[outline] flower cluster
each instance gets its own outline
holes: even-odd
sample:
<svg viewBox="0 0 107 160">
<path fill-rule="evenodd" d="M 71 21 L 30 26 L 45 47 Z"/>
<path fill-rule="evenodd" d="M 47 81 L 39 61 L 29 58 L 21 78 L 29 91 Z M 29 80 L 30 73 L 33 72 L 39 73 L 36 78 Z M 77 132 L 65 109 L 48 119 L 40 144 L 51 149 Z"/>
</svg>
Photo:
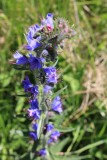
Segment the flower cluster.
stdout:
<svg viewBox="0 0 107 160">
<path fill-rule="evenodd" d="M 42 146 L 44 147 L 38 151 L 38 155 L 41 156 L 46 156 L 47 154 L 46 146 L 57 141 L 59 136 L 60 136 L 60 132 L 56 130 L 55 129 L 53 124 L 52 123 L 49 118 L 49 111 L 54 112 L 59 114 L 63 112 L 61 98 L 57 95 L 53 100 L 52 97 L 52 92 L 54 87 L 57 83 L 58 82 L 58 78 L 57 71 L 55 66 L 51 66 L 50 67 L 49 62 L 53 62 L 57 60 L 58 50 L 58 48 L 61 44 L 64 39 L 74 34 L 74 31 L 69 27 L 64 19 L 53 19 L 53 14 L 49 13 L 48 13 L 45 19 L 43 18 L 40 25 L 34 24 L 36 25 L 31 26 L 28 31 L 25 35 L 27 42 L 26 46 L 25 44 L 24 46 L 24 50 L 28 51 L 29 53 L 25 55 L 22 54 L 17 51 L 16 52 L 13 56 L 15 60 L 14 65 L 16 65 L 17 70 L 18 68 L 28 70 L 33 74 L 34 80 L 36 82 L 32 82 L 32 78 L 31 80 L 29 76 L 26 76 L 22 83 L 24 90 L 29 96 L 28 95 L 29 106 L 31 106 L 27 109 L 27 113 L 29 117 L 32 121 L 32 130 L 29 134 L 31 138 L 35 141 L 42 135 L 47 136 L 46 144 Z"/>
</svg>

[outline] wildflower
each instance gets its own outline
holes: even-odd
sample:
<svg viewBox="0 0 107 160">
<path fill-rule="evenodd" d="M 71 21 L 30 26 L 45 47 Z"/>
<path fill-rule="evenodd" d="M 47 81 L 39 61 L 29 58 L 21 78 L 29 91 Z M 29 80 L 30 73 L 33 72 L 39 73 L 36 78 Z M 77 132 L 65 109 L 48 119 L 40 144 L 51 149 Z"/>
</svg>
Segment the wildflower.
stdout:
<svg viewBox="0 0 107 160">
<path fill-rule="evenodd" d="M 51 124 L 47 124 L 46 129 L 47 127 L 47 132 L 49 132 L 53 130 L 54 128 L 55 127 Z"/>
<path fill-rule="evenodd" d="M 34 25 L 30 27 L 29 26 L 29 30 L 26 36 L 26 39 L 28 43 L 32 42 L 30 41 L 33 40 L 35 33 L 41 30 L 42 29 L 41 26 L 40 26 L 36 24 Z"/>
<path fill-rule="evenodd" d="M 46 156 L 46 149 L 44 148 L 40 150 L 39 153 L 40 156 Z"/>
<path fill-rule="evenodd" d="M 28 89 L 29 92 L 34 94 L 35 95 L 39 94 L 38 93 L 38 86 L 34 86 Z"/>
<path fill-rule="evenodd" d="M 53 18 L 53 14 L 49 13 L 48 13 L 46 17 L 47 23 L 47 27 L 49 31 L 53 29 L 54 29 Z"/>
<path fill-rule="evenodd" d="M 54 131 L 51 135 L 50 137 L 55 140 L 57 140 L 60 135 L 60 132 L 58 131 Z"/>
<path fill-rule="evenodd" d="M 16 64 L 19 65 L 23 65 L 28 63 L 28 58 L 24 55 L 20 54 L 17 50 L 16 52 L 13 56 L 16 60 Z"/>
<path fill-rule="evenodd" d="M 37 131 L 38 126 L 35 122 L 32 126 L 33 130 Z"/>
<path fill-rule="evenodd" d="M 29 42 L 31 43 L 27 43 L 29 44 L 25 45 L 25 49 L 30 50 L 28 51 L 32 51 L 41 46 L 41 43 L 39 42 L 40 38 L 39 36 L 37 39 L 33 39 Z"/>
<path fill-rule="evenodd" d="M 52 86 L 46 85 L 45 85 L 43 89 L 44 93 L 46 93 L 46 94 L 50 92 L 52 88 Z"/>
<path fill-rule="evenodd" d="M 28 91 L 29 88 L 33 87 L 33 83 L 32 85 L 31 83 L 28 76 L 26 76 L 26 77 L 22 82 L 22 84 L 25 90 L 25 92 Z"/>
<path fill-rule="evenodd" d="M 26 36 L 27 43 L 28 43 L 25 47 L 26 49 L 32 51 L 41 46 L 40 39 L 41 41 L 41 37 L 40 36 L 36 37 L 36 40 L 34 37 L 35 33 L 39 31 L 40 29 L 41 31 L 41 27 L 37 25 L 33 25 L 35 26 L 30 27 L 28 32 Z"/>
<path fill-rule="evenodd" d="M 46 147 L 47 149 L 47 145 L 57 141 L 59 136 L 60 136 L 60 132 L 56 130 L 54 130 L 54 125 L 49 122 L 49 125 L 48 123 L 48 119 L 50 122 L 51 118 L 55 113 L 56 112 L 60 113 L 64 110 L 62 110 L 62 105 L 60 97 L 58 96 L 51 101 L 52 90 L 54 86 L 57 82 L 58 77 L 56 72 L 56 68 L 52 66 L 49 66 L 49 62 L 55 61 L 57 56 L 58 56 L 58 46 L 61 46 L 61 44 L 65 38 L 68 38 L 74 34 L 75 34 L 72 29 L 68 26 L 67 22 L 63 19 L 58 19 L 54 20 L 53 18 L 53 14 L 49 13 L 48 13 L 46 17 L 47 18 L 42 19 L 40 26 L 36 24 L 32 26 L 28 29 L 28 33 L 24 36 L 26 36 L 27 44 L 25 45 L 25 49 L 30 51 L 34 51 L 35 55 L 31 54 L 32 52 L 28 55 L 28 57 L 19 53 L 18 51 L 13 55 L 16 61 L 16 65 L 24 65 L 20 67 L 17 66 L 18 70 L 19 69 L 29 69 L 31 74 L 35 76 L 36 82 L 40 87 L 36 85 L 31 83 L 28 76 L 22 81 L 22 84 L 25 92 L 28 92 L 29 100 L 30 107 L 27 109 L 29 118 L 32 118 L 33 122 L 32 126 L 32 130 L 29 134 L 31 138 L 35 141 L 38 137 L 42 137 L 41 136 L 37 136 L 37 132 L 38 130 L 38 134 L 43 134 L 43 144 L 44 148 L 43 148 L 37 152 L 37 155 L 42 157 L 46 156 L 47 152 L 45 148 Z M 38 89 L 40 90 L 40 95 L 38 90 Z M 41 106 L 42 110 L 39 110 Z M 14 64 L 14 60 L 12 63 Z M 39 102 L 38 104 L 38 100 L 39 98 Z"/>
<path fill-rule="evenodd" d="M 49 13 L 48 13 L 46 17 L 47 18 L 42 20 L 42 25 L 47 27 L 48 31 L 52 31 L 54 28 L 53 18 L 53 14 Z"/>
<path fill-rule="evenodd" d="M 30 132 L 29 134 L 30 136 L 34 141 L 37 140 L 37 134 L 34 132 Z"/>
<path fill-rule="evenodd" d="M 38 86 L 33 86 L 33 84 L 31 84 L 31 83 L 28 76 L 26 76 L 26 77 L 22 82 L 23 87 L 25 91 L 25 92 L 29 92 L 35 95 L 39 94 L 38 93 Z"/>
<path fill-rule="evenodd" d="M 46 49 L 44 49 L 41 54 L 42 54 L 42 57 L 46 57 L 49 53 Z"/>
<path fill-rule="evenodd" d="M 28 109 L 28 113 L 29 117 L 33 118 L 35 120 L 39 119 L 41 114 L 41 112 L 38 107 L 38 101 L 36 100 L 31 100 L 30 103 L 31 107 Z"/>
<path fill-rule="evenodd" d="M 28 109 L 28 113 L 29 117 L 33 118 L 35 120 L 39 119 L 41 114 L 41 111 L 38 109 L 30 109 L 32 108 Z"/>
<path fill-rule="evenodd" d="M 30 104 L 32 109 L 38 109 L 38 103 L 37 99 L 33 99 L 35 100 L 30 100 Z"/>
<path fill-rule="evenodd" d="M 54 67 L 46 67 L 48 68 L 44 68 L 44 71 L 46 75 L 46 79 L 47 83 L 51 83 L 56 84 L 57 83 L 57 79 L 56 68 Z"/>
<path fill-rule="evenodd" d="M 57 141 L 59 136 L 60 136 L 60 132 L 58 131 L 53 131 L 50 136 L 50 139 L 48 141 L 49 144 L 53 142 L 56 142 Z"/>
<path fill-rule="evenodd" d="M 40 58 L 40 60 L 43 64 L 44 63 L 46 62 L 45 58 Z"/>
<path fill-rule="evenodd" d="M 55 112 L 61 113 L 63 111 L 62 108 L 62 104 L 60 100 L 60 97 L 58 95 L 52 102 L 51 107 L 52 105 L 52 110 L 57 111 Z"/>
<path fill-rule="evenodd" d="M 30 68 L 31 70 L 38 69 L 42 68 L 42 66 L 40 58 L 37 58 L 31 54 L 30 55 L 29 59 L 28 59 L 30 64 Z"/>
</svg>

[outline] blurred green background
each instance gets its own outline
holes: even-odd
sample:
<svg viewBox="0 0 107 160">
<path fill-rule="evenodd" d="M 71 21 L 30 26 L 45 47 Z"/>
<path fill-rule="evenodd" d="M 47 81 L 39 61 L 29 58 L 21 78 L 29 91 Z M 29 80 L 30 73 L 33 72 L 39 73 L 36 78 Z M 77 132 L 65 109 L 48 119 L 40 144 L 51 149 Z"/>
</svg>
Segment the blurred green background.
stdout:
<svg viewBox="0 0 107 160">
<path fill-rule="evenodd" d="M 63 17 L 68 20 L 71 25 L 74 25 L 77 33 L 76 37 L 66 43 L 64 50 L 59 56 L 59 61 L 58 68 L 61 75 L 61 83 L 58 83 L 57 90 L 65 86 L 68 86 L 61 94 L 64 111 L 63 115 L 58 116 L 56 115 L 53 120 L 56 125 L 56 128 L 63 132 L 64 132 L 60 138 L 59 142 L 51 147 L 50 151 L 53 155 L 50 160 L 83 160 L 81 159 L 90 160 L 107 160 L 107 89 L 107 17 L 107 0 L 0 0 L 0 72 L 1 70 L 0 77 L 0 160 L 32 160 L 32 156 L 30 152 L 32 144 L 28 136 L 29 126 L 30 123 L 24 112 L 28 106 L 27 101 L 24 97 L 18 97 L 17 94 L 22 93 L 23 90 L 21 84 L 23 78 L 25 73 L 13 69 L 9 61 L 12 57 L 12 55 L 21 45 L 25 43 L 24 33 L 29 26 L 38 22 L 41 16 L 45 17 L 48 12 L 54 13 L 56 17 Z"/>
</svg>

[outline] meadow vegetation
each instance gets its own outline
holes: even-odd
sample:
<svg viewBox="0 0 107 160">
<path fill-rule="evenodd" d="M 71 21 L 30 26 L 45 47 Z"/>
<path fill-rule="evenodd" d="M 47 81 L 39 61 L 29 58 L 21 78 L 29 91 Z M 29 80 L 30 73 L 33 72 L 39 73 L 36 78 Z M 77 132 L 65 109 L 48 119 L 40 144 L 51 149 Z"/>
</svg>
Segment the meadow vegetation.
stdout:
<svg viewBox="0 0 107 160">
<path fill-rule="evenodd" d="M 63 114 L 54 117 L 55 126 L 59 131 L 63 133 L 60 138 L 58 143 L 50 147 L 50 152 L 52 152 L 52 160 L 84 160 L 107 160 L 107 87 L 107 0 L 32 0 L 0 0 L 0 65 L 1 63 L 0 72 L 0 125 L 0 160 L 32 160 L 32 153 L 31 155 L 32 144 L 28 136 L 30 122 L 26 116 L 24 111 L 28 106 L 26 99 L 27 98 L 18 96 L 23 93 L 21 82 L 24 78 L 25 72 L 21 72 L 13 68 L 9 61 L 12 57 L 13 53 L 25 42 L 24 34 L 29 26 L 38 22 L 40 17 L 44 16 L 49 12 L 53 13 L 57 17 L 64 17 L 72 26 L 74 23 L 74 28 L 77 33 L 75 37 L 69 41 L 67 40 L 64 47 L 64 52 L 60 51 L 58 67 L 58 72 L 60 75 L 60 82 L 57 86 L 56 91 L 65 87 L 65 89 L 59 94 L 62 98 L 64 111 Z M 32 149 L 36 151 L 36 146 Z"/>
</svg>

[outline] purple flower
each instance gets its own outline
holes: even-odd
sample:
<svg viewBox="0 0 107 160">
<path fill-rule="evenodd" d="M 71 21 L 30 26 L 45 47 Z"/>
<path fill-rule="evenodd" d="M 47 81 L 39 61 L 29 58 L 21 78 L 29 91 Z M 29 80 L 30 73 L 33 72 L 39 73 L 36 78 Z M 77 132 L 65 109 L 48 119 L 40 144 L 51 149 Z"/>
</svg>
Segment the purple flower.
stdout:
<svg viewBox="0 0 107 160">
<path fill-rule="evenodd" d="M 47 83 L 51 83 L 56 84 L 57 83 L 57 79 L 56 68 L 54 67 L 46 67 L 48 68 L 44 68 L 44 73 L 45 71 Z"/>
<path fill-rule="evenodd" d="M 30 136 L 33 140 L 37 140 L 37 134 L 34 132 L 30 132 L 29 134 Z"/>
<path fill-rule="evenodd" d="M 26 39 L 28 43 L 25 47 L 26 49 L 32 51 L 39 47 L 41 47 L 41 45 L 42 45 L 40 41 L 41 41 L 41 36 L 36 36 L 38 37 L 34 38 L 35 34 L 44 28 L 44 26 L 46 26 L 48 30 L 49 31 L 53 30 L 54 26 L 53 21 L 53 14 L 49 13 L 48 13 L 46 17 L 47 18 L 42 20 L 42 24 L 40 26 L 36 25 L 31 26 L 29 29 L 28 33 L 26 35 Z"/>
<path fill-rule="evenodd" d="M 43 89 L 44 93 L 46 93 L 46 94 L 50 92 L 52 88 L 51 86 L 47 85 L 45 85 Z"/>
<path fill-rule="evenodd" d="M 29 92 L 34 94 L 35 95 L 39 94 L 38 93 L 38 86 L 33 86 L 33 84 L 31 84 L 31 83 L 28 76 L 26 76 L 26 77 L 22 82 L 23 87 L 25 91 L 25 92 Z"/>
<path fill-rule="evenodd" d="M 52 105 L 52 110 L 53 110 L 60 113 L 63 111 L 62 108 L 62 104 L 60 100 L 60 97 L 58 95 L 52 102 L 51 107 Z"/>
<path fill-rule="evenodd" d="M 38 86 L 34 86 L 30 88 L 29 88 L 28 92 L 29 90 L 29 92 L 34 94 L 35 95 L 39 94 L 38 93 Z"/>
<path fill-rule="evenodd" d="M 44 49 L 41 54 L 42 54 L 43 57 L 47 57 L 45 56 L 49 55 L 49 52 L 45 49 Z"/>
<path fill-rule="evenodd" d="M 49 13 L 48 13 L 46 17 L 47 25 L 48 29 L 50 26 L 50 29 L 53 29 L 54 28 L 53 19 L 53 14 Z"/>
<path fill-rule="evenodd" d="M 42 25 L 38 26 L 40 25 L 35 24 L 34 27 L 36 32 L 41 31 L 43 29 Z"/>
<path fill-rule="evenodd" d="M 47 127 L 47 132 L 49 132 L 53 130 L 54 128 L 55 127 L 51 124 L 47 124 L 46 129 Z"/>
<path fill-rule="evenodd" d="M 40 58 L 37 58 L 31 54 L 30 53 L 29 61 L 31 70 L 38 69 L 42 68 L 42 66 Z"/>
<path fill-rule="evenodd" d="M 58 131 L 54 131 L 51 135 L 50 137 L 55 140 L 57 140 L 60 135 L 60 132 Z"/>
<path fill-rule="evenodd" d="M 42 20 L 42 25 L 47 27 L 48 31 L 52 31 L 54 27 L 53 20 L 53 14 L 49 13 L 48 13 L 46 17 L 47 18 Z"/>
<path fill-rule="evenodd" d="M 59 136 L 60 136 L 60 132 L 58 131 L 53 131 L 50 136 L 50 139 L 48 141 L 49 144 L 53 142 L 56 142 L 57 141 Z"/>
<path fill-rule="evenodd" d="M 39 124 L 34 123 L 32 126 L 33 130 L 37 131 L 38 125 Z"/>
<path fill-rule="evenodd" d="M 26 36 L 26 39 L 29 44 L 33 38 L 33 37 L 35 33 L 35 27 L 33 26 L 31 27 L 30 27 L 28 32 Z"/>
<path fill-rule="evenodd" d="M 33 41 L 33 35 L 34 37 L 35 33 L 42 29 L 42 27 L 36 24 L 34 25 L 30 27 L 29 26 L 29 30 L 27 34 L 26 35 L 26 39 L 29 45 L 30 42 L 31 44 L 32 39 Z"/>
<path fill-rule="evenodd" d="M 28 112 L 29 117 L 30 117 L 36 120 L 40 118 L 41 112 L 38 107 L 38 103 L 37 99 L 35 100 L 31 100 L 30 103 L 31 107 L 27 110 Z"/>
<path fill-rule="evenodd" d="M 38 109 L 30 109 L 32 108 L 28 109 L 28 113 L 29 117 L 33 118 L 35 120 L 39 119 L 41 114 L 41 111 Z"/>
<path fill-rule="evenodd" d="M 33 87 L 33 86 L 30 81 L 28 76 L 26 76 L 26 77 L 22 82 L 22 84 L 25 90 L 25 92 L 28 91 L 29 88 Z"/>
<path fill-rule="evenodd" d="M 43 133 L 44 135 L 48 132 L 51 133 L 54 128 L 55 127 L 51 124 L 46 124 L 44 127 Z"/>
<path fill-rule="evenodd" d="M 46 62 L 45 58 L 40 58 L 41 62 L 44 63 Z"/>
<path fill-rule="evenodd" d="M 30 51 L 32 51 L 41 46 L 41 44 L 38 39 L 35 39 L 31 40 L 29 44 L 25 45 L 25 48 Z"/>
<path fill-rule="evenodd" d="M 24 55 L 20 54 L 17 50 L 16 52 L 13 56 L 16 60 L 16 64 L 19 65 L 23 65 L 28 63 L 28 58 Z"/>
<path fill-rule="evenodd" d="M 41 43 L 39 42 L 41 39 L 41 37 L 39 36 L 35 39 L 32 37 L 36 34 L 35 33 L 42 29 L 42 27 L 37 25 L 32 26 L 30 27 L 28 32 L 26 36 L 26 39 L 28 43 L 25 47 L 27 50 L 31 50 L 32 51 L 37 48 L 41 46 Z"/>
<path fill-rule="evenodd" d="M 46 149 L 44 148 L 40 150 L 39 153 L 40 156 L 45 156 L 46 154 Z"/>
<path fill-rule="evenodd" d="M 31 109 L 38 109 L 38 103 L 37 99 L 33 99 L 35 100 L 30 100 Z"/>
</svg>

